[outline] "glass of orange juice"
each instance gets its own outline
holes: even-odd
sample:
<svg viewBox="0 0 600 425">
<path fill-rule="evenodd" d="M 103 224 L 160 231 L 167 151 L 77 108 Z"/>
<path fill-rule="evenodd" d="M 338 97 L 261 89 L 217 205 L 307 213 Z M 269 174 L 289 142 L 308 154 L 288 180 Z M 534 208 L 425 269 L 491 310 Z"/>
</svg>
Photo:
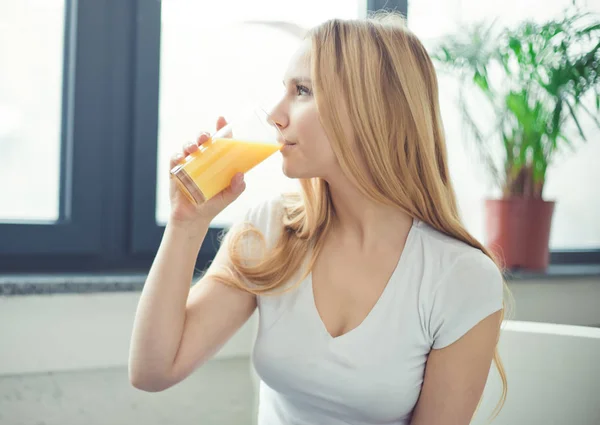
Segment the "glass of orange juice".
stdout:
<svg viewBox="0 0 600 425">
<path fill-rule="evenodd" d="M 278 128 L 270 123 L 269 116 L 264 109 L 257 107 L 241 117 L 235 119 L 230 123 L 210 136 L 209 140 L 203 143 L 198 150 L 186 157 L 184 162 L 174 167 L 170 172 L 171 177 L 175 180 L 181 190 L 192 203 L 198 205 L 211 198 L 229 186 L 232 178 L 237 172 L 246 173 L 283 147 L 277 140 Z"/>
</svg>

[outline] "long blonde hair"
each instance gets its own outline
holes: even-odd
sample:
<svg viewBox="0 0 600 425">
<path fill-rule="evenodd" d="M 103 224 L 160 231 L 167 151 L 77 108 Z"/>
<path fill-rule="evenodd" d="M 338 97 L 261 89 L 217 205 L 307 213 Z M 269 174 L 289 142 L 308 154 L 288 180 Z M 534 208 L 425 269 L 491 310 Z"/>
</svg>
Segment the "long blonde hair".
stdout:
<svg viewBox="0 0 600 425">
<path fill-rule="evenodd" d="M 365 196 L 376 202 L 392 206 L 426 223 L 441 232 L 480 250 L 498 263 L 487 249 L 465 229 L 460 220 L 454 191 L 449 176 L 446 147 L 439 105 L 437 77 L 431 60 L 422 44 L 407 28 L 402 17 L 394 13 L 378 13 L 361 20 L 330 20 L 311 30 L 307 36 L 311 41 L 312 79 L 320 119 L 343 172 Z M 300 179 L 302 192 L 283 194 L 282 232 L 273 247 L 253 261 L 243 255 L 242 245 L 247 237 L 256 236 L 266 242 L 259 230 L 248 224 L 230 235 L 229 252 L 231 266 L 224 270 L 211 272 L 212 276 L 222 282 L 259 295 L 271 295 L 276 288 L 280 289 L 299 271 L 310 251 L 308 266 L 298 283 L 308 276 L 324 242 L 335 214 L 327 182 L 320 178 Z M 360 141 L 353 150 L 349 148 L 339 111 L 340 95 L 347 110 L 353 135 Z M 495 417 L 506 400 L 507 384 L 506 375 L 496 347 L 494 360 L 503 384 L 502 397 L 495 410 Z"/>
</svg>

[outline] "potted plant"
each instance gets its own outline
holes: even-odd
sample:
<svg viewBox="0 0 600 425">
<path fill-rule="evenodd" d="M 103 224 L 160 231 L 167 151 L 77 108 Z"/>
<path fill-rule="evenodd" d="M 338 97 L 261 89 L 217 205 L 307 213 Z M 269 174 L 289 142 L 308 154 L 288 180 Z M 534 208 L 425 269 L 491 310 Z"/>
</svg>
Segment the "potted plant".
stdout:
<svg viewBox="0 0 600 425">
<path fill-rule="evenodd" d="M 525 21 L 514 27 L 497 30 L 497 25 L 481 23 L 458 35 L 447 37 L 434 49 L 431 56 L 441 69 L 460 77 L 461 88 L 458 101 L 466 129 L 470 135 L 486 168 L 502 193 L 501 199 L 486 199 L 486 244 L 495 253 L 508 269 L 545 270 L 549 262 L 549 241 L 554 202 L 543 198 L 543 191 L 548 167 L 559 152 L 576 147 L 576 139 L 587 140 L 579 120 L 586 113 L 600 129 L 600 21 L 590 13 L 583 13 L 578 9 L 567 9 L 563 18 L 540 23 Z M 476 93 L 493 111 L 493 124 L 486 130 L 477 117 L 481 103 L 473 106 L 472 97 Z M 570 127 L 577 128 L 574 137 L 566 130 Z"/>
</svg>

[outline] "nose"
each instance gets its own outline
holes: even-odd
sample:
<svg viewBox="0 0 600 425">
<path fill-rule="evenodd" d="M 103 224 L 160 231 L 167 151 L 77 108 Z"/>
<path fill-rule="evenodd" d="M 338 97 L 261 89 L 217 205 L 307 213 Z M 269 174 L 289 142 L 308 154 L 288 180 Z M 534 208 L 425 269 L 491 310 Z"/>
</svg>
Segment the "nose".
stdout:
<svg viewBox="0 0 600 425">
<path fill-rule="evenodd" d="M 282 102 L 278 103 L 268 114 L 268 120 L 269 124 L 273 125 L 280 133 L 287 127 L 289 123 L 289 119 L 287 114 L 283 109 Z"/>
</svg>

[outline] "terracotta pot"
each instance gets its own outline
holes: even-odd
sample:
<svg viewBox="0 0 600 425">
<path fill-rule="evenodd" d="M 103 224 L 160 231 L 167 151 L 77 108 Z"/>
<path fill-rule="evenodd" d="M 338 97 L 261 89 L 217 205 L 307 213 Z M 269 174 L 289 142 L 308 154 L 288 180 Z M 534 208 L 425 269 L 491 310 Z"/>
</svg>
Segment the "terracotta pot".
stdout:
<svg viewBox="0 0 600 425">
<path fill-rule="evenodd" d="M 553 201 L 516 197 L 506 199 L 486 200 L 486 246 L 494 252 L 503 263 L 504 267 L 508 269 L 522 269 L 536 271 L 545 271 L 549 263 L 549 242 L 552 218 L 555 204 Z"/>
</svg>

